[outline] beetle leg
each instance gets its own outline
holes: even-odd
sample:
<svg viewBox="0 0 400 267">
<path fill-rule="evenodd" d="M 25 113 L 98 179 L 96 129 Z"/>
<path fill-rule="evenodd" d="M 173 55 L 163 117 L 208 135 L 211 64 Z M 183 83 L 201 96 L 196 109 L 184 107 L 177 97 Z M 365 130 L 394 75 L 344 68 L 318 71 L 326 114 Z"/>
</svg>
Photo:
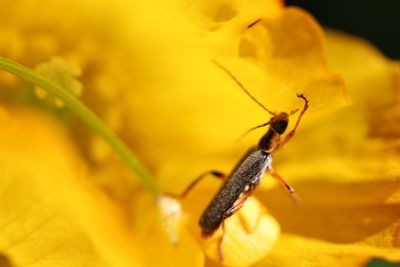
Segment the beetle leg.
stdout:
<svg viewBox="0 0 400 267">
<path fill-rule="evenodd" d="M 285 191 L 288 192 L 293 201 L 297 203 L 299 202 L 299 198 L 298 197 L 295 193 L 295 191 L 293 187 L 281 176 L 277 173 L 273 171 L 273 170 L 270 166 L 269 170 L 269 174 L 275 179 L 276 179 Z"/>
<path fill-rule="evenodd" d="M 223 219 L 221 223 L 222 234 L 218 242 L 218 251 L 221 263 L 224 261 L 223 251 L 222 249 L 222 245 L 225 233 L 225 223 Z"/>
<path fill-rule="evenodd" d="M 233 206 L 224 213 L 223 218 L 225 219 L 231 216 L 235 213 L 243 206 L 245 202 L 252 193 L 253 189 L 250 188 L 250 189 L 242 193 L 240 197 L 234 202 Z"/>
<path fill-rule="evenodd" d="M 231 208 L 223 214 L 221 225 L 222 231 L 222 235 L 219 241 L 218 245 L 218 249 L 221 262 L 223 262 L 224 257 L 223 256 L 222 248 L 222 244 L 225 233 L 225 219 L 226 219 L 231 216 L 235 213 L 243 206 L 245 202 L 251 195 L 254 189 L 254 186 L 250 185 L 248 189 L 242 193 L 240 197 L 236 200 Z M 250 232 L 251 231 L 244 226 L 246 232 Z"/>
<path fill-rule="evenodd" d="M 291 194 L 294 193 L 294 190 L 292 186 L 281 176 L 278 173 L 274 172 L 272 168 L 269 168 L 269 173 L 273 178 L 277 180 L 282 187 L 284 189 L 289 193 Z"/>
<path fill-rule="evenodd" d="M 171 193 L 168 192 L 164 193 L 166 195 L 178 198 L 184 198 L 200 181 L 204 178 L 209 175 L 211 175 L 219 179 L 224 180 L 226 176 L 225 174 L 219 171 L 211 170 L 212 171 L 208 171 L 202 174 L 190 183 L 183 192 L 179 194 Z"/>
<path fill-rule="evenodd" d="M 252 188 L 247 191 L 243 193 L 243 194 L 234 204 L 232 208 L 231 208 L 226 212 L 225 216 L 231 216 L 236 212 L 243 206 L 245 202 L 252 194 L 253 188 Z M 238 215 L 242 225 L 245 230 L 248 234 L 252 232 L 256 227 L 259 220 L 258 219 L 255 225 L 256 226 L 251 227 L 247 224 L 245 220 L 242 216 L 240 212 Z"/>
<path fill-rule="evenodd" d="M 253 189 L 254 190 L 251 186 L 247 191 L 243 192 L 243 194 L 238 198 L 230 209 L 224 213 L 221 224 L 222 232 L 222 234 L 219 240 L 218 245 L 218 250 L 221 263 L 224 259 L 222 248 L 222 245 L 225 233 L 225 219 L 226 219 L 231 216 L 235 213 L 243 206 L 245 202 L 252 193 Z M 251 230 L 247 228 L 243 222 L 243 225 L 247 233 L 251 232 Z"/>
<path fill-rule="evenodd" d="M 251 226 L 247 223 L 247 221 L 242 214 L 243 213 L 238 213 L 238 217 L 244 229 L 247 234 L 251 234 L 257 228 L 258 224 L 261 219 L 262 215 L 260 213 L 257 218 L 255 224 Z"/>
<path fill-rule="evenodd" d="M 284 137 L 282 141 L 280 141 L 276 148 L 277 149 L 286 145 L 291 139 L 294 135 L 297 128 L 304 114 L 308 108 L 308 101 L 304 95 L 302 94 L 297 94 L 297 98 L 298 97 L 304 100 L 304 106 L 301 112 L 300 113 L 295 125 L 293 129 Z M 291 112 L 290 115 L 294 114 L 297 110 L 295 110 Z"/>
<path fill-rule="evenodd" d="M 242 193 L 242 195 L 238 198 L 230 209 L 224 213 L 223 218 L 224 219 L 225 219 L 231 216 L 237 212 L 240 208 L 242 208 L 246 200 L 251 196 L 253 190 L 251 187 L 250 189 Z M 245 223 L 242 223 L 247 233 L 248 232 L 252 231 L 247 226 L 247 223 L 245 226 Z M 244 222 L 241 217 L 239 212 L 238 216 L 239 215 L 241 221 Z"/>
</svg>

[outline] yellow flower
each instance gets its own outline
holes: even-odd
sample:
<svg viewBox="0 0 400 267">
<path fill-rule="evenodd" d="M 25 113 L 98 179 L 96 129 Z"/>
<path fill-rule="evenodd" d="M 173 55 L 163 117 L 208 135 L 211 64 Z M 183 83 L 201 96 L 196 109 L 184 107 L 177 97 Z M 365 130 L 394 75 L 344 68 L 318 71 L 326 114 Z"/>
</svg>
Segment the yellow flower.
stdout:
<svg viewBox="0 0 400 267">
<path fill-rule="evenodd" d="M 75 147 L 70 137 L 54 118 L 49 118 L 46 114 L 34 112 L 28 109 L 15 109 L 2 107 L 0 111 L 0 122 L 2 129 L 0 143 L 2 148 L 0 153 L 1 179 L 1 219 L 0 252 L 9 259 L 13 266 L 30 266 L 140 266 L 140 258 L 137 254 L 137 246 L 132 240 L 126 220 L 120 207 L 115 204 L 88 179 L 88 169 Z"/>
<path fill-rule="evenodd" d="M 290 178 L 302 199 L 301 207 L 294 207 L 287 201 L 282 201 L 278 190 L 262 191 L 257 195 L 267 203 L 270 210 L 280 223 L 284 233 L 271 254 L 257 266 L 291 266 L 291 262 L 297 262 L 297 266 L 362 266 L 372 257 L 379 257 L 399 262 L 398 245 L 399 209 L 399 156 L 398 149 L 400 132 L 397 123 L 399 116 L 398 96 L 399 88 L 398 80 L 400 76 L 398 63 L 387 60 L 374 47 L 362 40 L 339 33 L 327 31 L 327 56 L 329 64 L 336 70 L 343 74 L 353 100 L 353 105 L 319 119 L 300 132 L 296 139 L 303 142 L 292 142 L 278 163 L 284 175 Z"/>
<path fill-rule="evenodd" d="M 310 101 L 310 106 L 294 138 L 283 151 L 274 156 L 274 168 L 291 182 L 301 198 L 301 205 L 294 205 L 268 177 L 240 211 L 226 221 L 226 232 L 222 246 L 224 264 L 240 266 L 361 266 L 373 255 L 398 261 L 399 231 L 399 126 L 399 66 L 381 56 L 376 50 L 362 41 L 328 31 L 325 48 L 323 33 L 315 21 L 305 12 L 296 8 L 285 8 L 280 1 L 127 1 L 41 1 L 1 1 L 0 54 L 31 67 L 45 64 L 55 57 L 66 59 L 60 68 L 72 83 L 84 85 L 82 100 L 103 119 L 110 128 L 120 135 L 145 164 L 167 192 L 179 192 L 199 174 L 212 169 L 228 172 L 250 145 L 256 144 L 260 131 L 251 134 L 240 142 L 234 142 L 244 130 L 268 120 L 268 115 L 246 96 L 229 77 L 212 63 L 215 59 L 229 69 L 251 92 L 263 104 L 276 111 L 289 111 L 302 106 L 295 93 L 303 92 Z M 104 142 L 78 121 L 35 111 L 30 91 L 20 80 L 2 73 L 0 77 L 1 94 L 0 131 L 0 199 L 0 253 L 16 266 L 219 266 L 218 243 L 221 229 L 211 238 L 202 240 L 197 222 L 200 214 L 221 183 L 207 178 L 182 201 L 182 207 L 171 198 L 158 198 L 160 205 Z M 78 63 L 81 75 L 71 69 L 66 62 Z M 174 247 L 168 236 L 178 242 Z"/>
</svg>

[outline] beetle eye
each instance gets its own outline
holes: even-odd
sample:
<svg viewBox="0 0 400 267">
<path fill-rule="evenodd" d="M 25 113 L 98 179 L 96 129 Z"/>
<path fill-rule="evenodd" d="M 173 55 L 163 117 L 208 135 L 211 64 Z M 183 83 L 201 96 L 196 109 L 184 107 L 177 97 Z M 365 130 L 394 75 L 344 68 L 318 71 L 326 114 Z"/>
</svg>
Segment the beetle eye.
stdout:
<svg viewBox="0 0 400 267">
<path fill-rule="evenodd" d="M 272 128 L 279 134 L 283 134 L 285 131 L 288 125 L 288 120 L 280 120 L 278 121 L 274 123 L 273 122 Z"/>
</svg>

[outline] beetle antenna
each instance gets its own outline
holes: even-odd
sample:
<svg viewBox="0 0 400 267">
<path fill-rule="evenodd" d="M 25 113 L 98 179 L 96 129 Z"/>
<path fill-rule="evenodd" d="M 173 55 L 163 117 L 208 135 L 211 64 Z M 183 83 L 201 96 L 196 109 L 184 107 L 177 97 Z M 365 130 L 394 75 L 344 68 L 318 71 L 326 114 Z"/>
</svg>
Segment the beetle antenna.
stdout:
<svg viewBox="0 0 400 267">
<path fill-rule="evenodd" d="M 245 136 L 254 130 L 256 130 L 256 129 L 264 127 L 270 124 L 272 122 L 270 121 L 267 122 L 260 125 L 258 125 L 249 129 L 240 135 L 240 137 L 236 140 L 237 142 L 244 138 Z"/>
<path fill-rule="evenodd" d="M 254 26 L 263 20 L 260 18 L 256 20 L 247 26 L 248 29 Z"/>
<path fill-rule="evenodd" d="M 293 115 L 299 111 L 299 109 L 294 109 L 296 110 L 292 110 L 289 114 L 289 116 Z"/>
<path fill-rule="evenodd" d="M 230 76 L 245 93 L 255 102 L 266 111 L 273 116 L 276 116 L 276 113 L 273 112 L 268 109 L 263 105 L 253 96 L 250 93 L 243 85 L 231 72 L 218 62 L 215 60 L 213 60 L 213 63 L 218 67 L 221 69 Z"/>
</svg>

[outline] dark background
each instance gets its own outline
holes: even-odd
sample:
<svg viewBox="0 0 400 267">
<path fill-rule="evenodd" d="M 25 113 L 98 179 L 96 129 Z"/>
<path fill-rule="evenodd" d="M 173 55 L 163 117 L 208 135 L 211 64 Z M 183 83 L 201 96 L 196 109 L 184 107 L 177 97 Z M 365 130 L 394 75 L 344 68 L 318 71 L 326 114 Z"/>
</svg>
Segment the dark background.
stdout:
<svg viewBox="0 0 400 267">
<path fill-rule="evenodd" d="M 311 13 L 323 26 L 339 30 L 356 35 L 360 36 L 368 40 L 376 46 L 387 56 L 393 59 L 400 59 L 400 0 L 338 0 L 287 0 L 285 5 L 294 5 L 299 6 Z"/>
<path fill-rule="evenodd" d="M 400 0 L 344 0 L 286 0 L 286 5 L 293 5 L 301 7 L 309 12 L 324 26 L 342 31 L 365 38 L 376 46 L 387 56 L 393 59 L 400 59 Z M 400 267 L 400 263 L 392 263 L 377 259 L 372 259 L 365 267 Z"/>
</svg>

